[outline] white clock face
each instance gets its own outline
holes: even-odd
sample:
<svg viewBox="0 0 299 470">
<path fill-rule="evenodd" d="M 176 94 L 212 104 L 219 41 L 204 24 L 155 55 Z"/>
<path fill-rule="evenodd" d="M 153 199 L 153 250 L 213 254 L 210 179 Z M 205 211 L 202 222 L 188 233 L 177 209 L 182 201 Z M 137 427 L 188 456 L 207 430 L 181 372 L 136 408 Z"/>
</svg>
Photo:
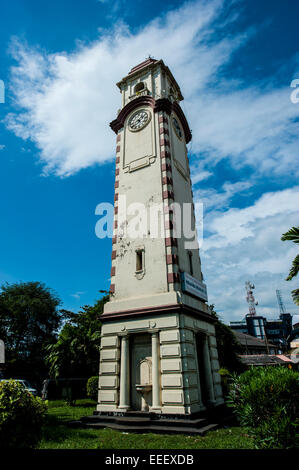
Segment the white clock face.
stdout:
<svg viewBox="0 0 299 470">
<path fill-rule="evenodd" d="M 146 111 L 144 110 L 140 110 L 135 113 L 132 116 L 129 121 L 129 129 L 133 131 L 137 131 L 141 129 L 148 123 L 149 119 L 149 113 Z"/>
<path fill-rule="evenodd" d="M 174 116 L 172 120 L 173 126 L 177 135 L 180 139 L 182 139 L 182 135 L 183 136 L 181 128 L 176 118 Z"/>
</svg>

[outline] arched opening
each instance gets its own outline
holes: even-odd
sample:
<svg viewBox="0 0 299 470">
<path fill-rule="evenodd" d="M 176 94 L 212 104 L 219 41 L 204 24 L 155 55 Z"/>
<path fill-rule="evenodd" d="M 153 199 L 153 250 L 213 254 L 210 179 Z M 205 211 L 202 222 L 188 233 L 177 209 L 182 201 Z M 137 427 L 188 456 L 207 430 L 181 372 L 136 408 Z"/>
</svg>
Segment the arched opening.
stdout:
<svg viewBox="0 0 299 470">
<path fill-rule="evenodd" d="M 152 368 L 151 364 L 152 360 L 151 334 L 147 333 L 138 334 L 132 335 L 130 339 L 130 356 L 131 368 L 130 381 L 131 409 L 139 411 L 145 407 L 143 402 L 142 395 L 139 390 L 141 386 L 151 385 L 152 381 Z M 151 386 L 146 399 L 147 406 L 152 406 L 152 393 Z"/>
</svg>

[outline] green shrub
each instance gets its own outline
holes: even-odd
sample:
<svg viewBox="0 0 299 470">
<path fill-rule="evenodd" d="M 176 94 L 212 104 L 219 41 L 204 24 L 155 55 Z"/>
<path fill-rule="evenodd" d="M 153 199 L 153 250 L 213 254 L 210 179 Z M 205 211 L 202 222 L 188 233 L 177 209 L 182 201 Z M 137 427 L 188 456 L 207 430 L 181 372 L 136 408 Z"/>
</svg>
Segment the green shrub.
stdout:
<svg viewBox="0 0 299 470">
<path fill-rule="evenodd" d="M 93 376 L 89 378 L 87 384 L 87 396 L 91 399 L 97 401 L 98 397 L 98 389 L 99 377 L 97 376 Z"/>
<path fill-rule="evenodd" d="M 25 389 L 22 384 L 13 380 L 5 382 L 0 382 L 0 448 L 6 448 L 10 447 L 17 448 L 32 448 L 37 446 L 41 438 L 41 430 L 47 410 L 47 406 L 40 398 L 36 398 Z"/>
<path fill-rule="evenodd" d="M 296 447 L 298 435 L 297 432 L 299 423 L 298 419 L 299 403 L 299 373 L 283 367 L 254 367 L 239 376 L 233 375 L 231 383 L 229 397 L 229 405 L 233 407 L 236 415 L 241 425 L 251 428 L 250 431 L 254 438 L 256 447 L 261 448 L 289 448 Z"/>
</svg>

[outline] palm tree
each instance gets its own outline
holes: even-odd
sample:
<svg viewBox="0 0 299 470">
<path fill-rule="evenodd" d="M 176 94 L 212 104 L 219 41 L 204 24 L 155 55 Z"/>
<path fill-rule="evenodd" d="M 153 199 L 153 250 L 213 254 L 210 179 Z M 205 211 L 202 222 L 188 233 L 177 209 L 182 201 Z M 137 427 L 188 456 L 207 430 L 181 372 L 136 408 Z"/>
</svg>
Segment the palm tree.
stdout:
<svg viewBox="0 0 299 470">
<path fill-rule="evenodd" d="M 289 240 L 287 241 L 292 241 L 295 243 L 299 244 L 299 227 L 292 227 L 291 229 L 282 235 L 281 240 L 284 241 Z M 298 274 L 299 270 L 299 255 L 297 255 L 293 261 L 292 264 L 288 277 L 285 279 L 288 281 L 292 279 Z M 292 293 L 293 300 L 296 305 L 299 305 L 299 289 L 294 289 Z"/>
</svg>

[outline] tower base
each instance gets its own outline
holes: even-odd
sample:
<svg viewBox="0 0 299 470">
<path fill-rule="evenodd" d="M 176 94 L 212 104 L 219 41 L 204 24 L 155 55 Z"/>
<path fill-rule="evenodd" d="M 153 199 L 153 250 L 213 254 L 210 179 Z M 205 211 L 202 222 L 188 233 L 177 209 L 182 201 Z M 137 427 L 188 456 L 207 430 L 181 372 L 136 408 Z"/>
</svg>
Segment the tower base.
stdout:
<svg viewBox="0 0 299 470">
<path fill-rule="evenodd" d="M 102 319 L 102 335 L 100 359 L 99 391 L 97 408 L 98 416 L 106 416 L 106 421 L 112 416 L 121 418 L 128 413 L 140 413 L 147 410 L 149 420 L 162 419 L 168 416 L 194 416 L 198 413 L 223 405 L 223 399 L 213 316 L 181 304 L 163 306 L 103 314 Z"/>
</svg>

